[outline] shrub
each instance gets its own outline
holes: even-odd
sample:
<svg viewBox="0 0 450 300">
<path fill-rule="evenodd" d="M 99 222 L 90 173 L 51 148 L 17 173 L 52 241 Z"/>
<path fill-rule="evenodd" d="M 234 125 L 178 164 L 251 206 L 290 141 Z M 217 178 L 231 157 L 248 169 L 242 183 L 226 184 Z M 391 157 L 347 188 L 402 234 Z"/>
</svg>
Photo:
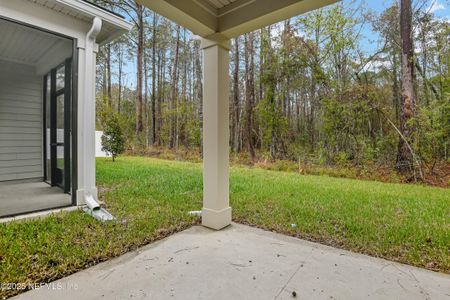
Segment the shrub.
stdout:
<svg viewBox="0 0 450 300">
<path fill-rule="evenodd" d="M 125 140 L 123 132 L 121 125 L 120 118 L 118 114 L 114 112 L 110 112 L 105 115 L 103 127 L 103 134 L 101 138 L 102 146 L 102 150 L 111 155 L 114 162 L 116 158 L 120 154 L 124 152 L 125 148 Z"/>
</svg>

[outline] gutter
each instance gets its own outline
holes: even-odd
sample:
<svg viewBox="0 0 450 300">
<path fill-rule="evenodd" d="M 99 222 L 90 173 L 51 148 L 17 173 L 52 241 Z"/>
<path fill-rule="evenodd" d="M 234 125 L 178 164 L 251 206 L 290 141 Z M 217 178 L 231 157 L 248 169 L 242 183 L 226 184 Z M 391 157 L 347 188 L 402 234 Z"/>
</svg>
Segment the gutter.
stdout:
<svg viewBox="0 0 450 300">
<path fill-rule="evenodd" d="M 80 14 L 89 18 L 95 18 L 99 17 L 106 25 L 114 27 L 114 33 L 110 35 L 104 40 L 98 43 L 102 45 L 112 41 L 112 40 L 125 33 L 132 29 L 133 25 L 121 16 L 104 8 L 97 5 L 86 0 L 54 0 L 59 4 L 64 6 L 68 9 L 78 14 Z"/>
<path fill-rule="evenodd" d="M 107 22 L 124 30 L 124 31 L 128 31 L 134 26 L 122 16 L 115 13 L 105 9 L 104 8 L 94 4 L 89 1 L 83 0 L 56 0 L 58 3 L 87 17 L 93 17 L 97 16 L 100 17 Z"/>
</svg>

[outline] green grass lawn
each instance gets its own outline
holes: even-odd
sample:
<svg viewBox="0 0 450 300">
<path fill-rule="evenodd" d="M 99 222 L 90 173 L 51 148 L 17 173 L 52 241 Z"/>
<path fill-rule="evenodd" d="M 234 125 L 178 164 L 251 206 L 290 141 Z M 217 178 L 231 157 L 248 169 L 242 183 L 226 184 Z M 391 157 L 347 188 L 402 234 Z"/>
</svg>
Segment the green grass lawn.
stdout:
<svg viewBox="0 0 450 300">
<path fill-rule="evenodd" d="M 322 176 L 305 176 L 294 173 L 287 173 L 245 168 L 231 168 L 231 203 L 235 221 L 308 239 L 351 250 L 444 272 L 450 273 L 450 190 L 412 185 L 404 185 L 334 178 Z M 81 212 L 64 213 L 41 220 L 0 225 L 0 282 L 30 283 L 54 280 L 161 238 L 197 223 L 198 219 L 187 215 L 188 211 L 202 209 L 202 164 L 167 161 L 148 158 L 124 157 L 113 163 L 109 160 L 99 159 L 97 173 L 100 195 L 110 212 L 117 217 L 117 222 L 101 223 Z M 0 290 L 0 296 L 9 296 L 18 292 Z"/>
</svg>

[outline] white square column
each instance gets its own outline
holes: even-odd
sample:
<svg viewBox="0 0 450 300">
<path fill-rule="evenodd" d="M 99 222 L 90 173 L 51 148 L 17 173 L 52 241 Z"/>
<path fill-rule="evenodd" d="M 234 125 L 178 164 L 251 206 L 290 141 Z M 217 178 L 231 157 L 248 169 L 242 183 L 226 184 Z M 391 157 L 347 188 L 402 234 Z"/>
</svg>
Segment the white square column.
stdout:
<svg viewBox="0 0 450 300">
<path fill-rule="evenodd" d="M 78 168 L 77 193 L 77 205 L 85 204 L 85 198 L 92 196 L 94 200 L 97 200 L 96 175 L 95 135 L 96 127 L 96 99 L 95 94 L 96 72 L 96 57 L 98 50 L 98 45 L 96 42 L 96 38 L 102 27 L 102 20 L 96 17 L 93 21 L 92 26 L 86 36 L 84 43 L 79 40 L 78 51 L 78 89 L 77 134 L 77 164 Z"/>
<path fill-rule="evenodd" d="M 232 216 L 231 218 L 232 211 L 229 205 L 229 55 L 230 43 L 228 39 L 221 37 L 211 39 L 202 39 L 201 47 L 204 51 L 204 70 L 203 74 L 204 78 L 203 89 L 203 162 L 204 166 L 203 175 L 203 198 L 202 225 L 214 229 L 219 230 L 231 224 Z"/>
</svg>

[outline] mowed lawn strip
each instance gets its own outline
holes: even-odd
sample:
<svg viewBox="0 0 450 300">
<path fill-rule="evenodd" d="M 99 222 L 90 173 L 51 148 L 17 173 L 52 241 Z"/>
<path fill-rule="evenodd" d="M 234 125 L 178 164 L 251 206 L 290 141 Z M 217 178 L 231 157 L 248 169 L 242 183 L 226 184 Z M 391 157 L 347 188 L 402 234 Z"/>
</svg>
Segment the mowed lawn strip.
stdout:
<svg viewBox="0 0 450 300">
<path fill-rule="evenodd" d="M 443 272 L 450 273 L 450 190 L 413 185 L 390 184 L 319 176 L 305 176 L 299 174 L 233 167 L 231 171 L 230 194 L 235 221 L 347 249 Z M 6 224 L 0 225 L 0 282 L 31 283 L 54 280 L 189 227 L 198 222 L 198 218 L 188 216 L 187 211 L 202 209 L 202 164 L 168 161 L 137 157 L 121 157 L 114 163 L 107 159 L 99 159 L 97 165 L 97 179 L 100 190 L 100 196 L 109 211 L 118 219 L 114 222 L 101 223 L 81 212 L 64 213 L 41 220 Z M 0 296 L 10 296 L 18 292 L 2 290 Z"/>
</svg>

